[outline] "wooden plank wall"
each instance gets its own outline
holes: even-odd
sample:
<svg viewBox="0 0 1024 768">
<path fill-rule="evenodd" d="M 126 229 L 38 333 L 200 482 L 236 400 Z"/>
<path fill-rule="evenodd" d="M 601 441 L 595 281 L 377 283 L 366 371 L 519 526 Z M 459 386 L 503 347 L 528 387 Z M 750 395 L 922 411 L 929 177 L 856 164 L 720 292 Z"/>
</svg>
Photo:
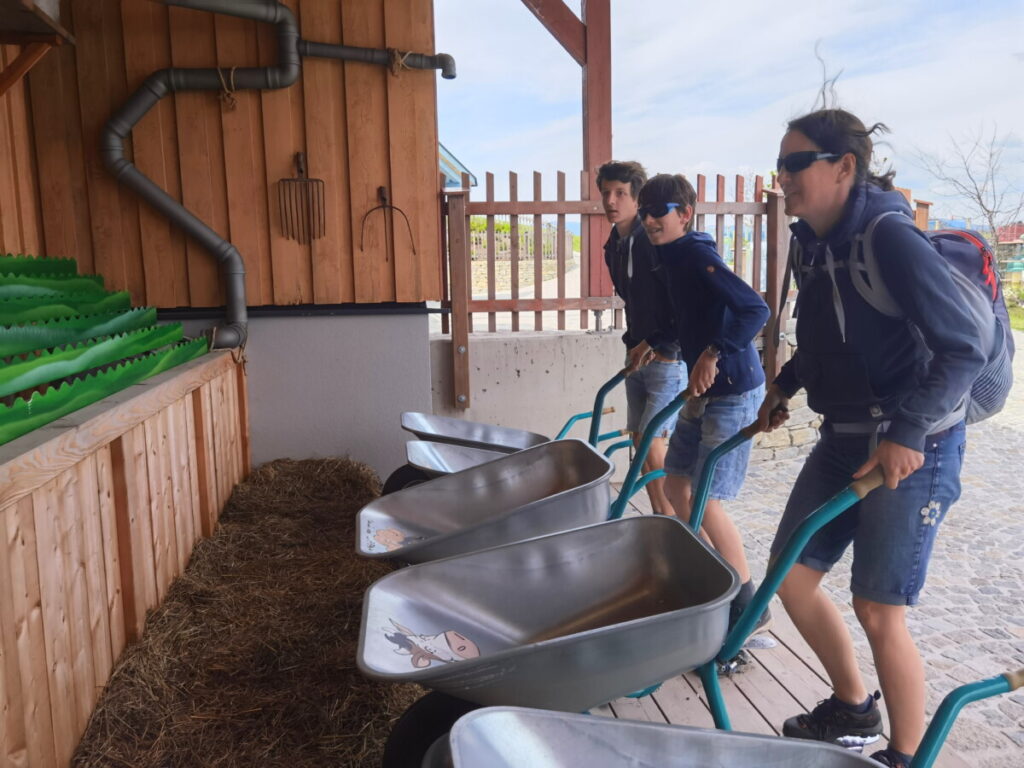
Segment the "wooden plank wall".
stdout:
<svg viewBox="0 0 1024 768">
<path fill-rule="evenodd" d="M 441 298 L 435 71 L 404 70 L 395 75 L 383 66 L 306 58 L 299 82 L 284 91 L 237 91 L 229 99 L 212 92 L 179 93 L 165 99 L 136 126 L 126 150 L 141 171 L 239 248 L 247 267 L 248 304 L 277 305 L 436 300 Z M 97 148 L 102 125 L 151 72 L 167 67 L 221 67 L 229 87 L 231 68 L 274 64 L 276 60 L 276 31 L 267 24 L 136 0 L 65 0 L 77 44 L 50 52 L 28 75 L 30 101 L 21 85 L 0 101 L 0 248 L 78 258 L 84 272 L 102 272 L 109 288 L 130 290 L 136 305 L 205 307 L 224 303 L 212 257 L 111 178 L 102 165 Z M 284 0 L 297 16 L 303 37 L 312 41 L 433 53 L 433 0 Z M 278 209 L 278 179 L 294 177 L 294 153 L 307 152 L 309 176 L 325 181 L 326 237 L 303 245 L 283 237 Z M 410 217 L 411 235 L 402 216 L 388 211 L 367 212 L 379 203 L 379 187 Z"/>
<path fill-rule="evenodd" d="M 0 98 L 0 253 L 34 253 L 39 251 L 43 242 L 40 205 L 40 193 L 35 166 L 33 140 L 25 80 L 22 79 Z M 13 62 L 21 50 L 18 46 L 0 46 L 0 72 Z"/>
<path fill-rule="evenodd" d="M 0 765 L 46 768 L 67 765 L 102 690 L 123 648 L 141 635 L 147 611 L 157 607 L 173 579 L 184 570 L 197 539 L 209 535 L 234 485 L 248 473 L 244 369 L 223 352 L 220 360 L 207 359 L 170 378 L 170 390 L 121 405 L 36 450 L 0 463 L 0 632 Z"/>
</svg>

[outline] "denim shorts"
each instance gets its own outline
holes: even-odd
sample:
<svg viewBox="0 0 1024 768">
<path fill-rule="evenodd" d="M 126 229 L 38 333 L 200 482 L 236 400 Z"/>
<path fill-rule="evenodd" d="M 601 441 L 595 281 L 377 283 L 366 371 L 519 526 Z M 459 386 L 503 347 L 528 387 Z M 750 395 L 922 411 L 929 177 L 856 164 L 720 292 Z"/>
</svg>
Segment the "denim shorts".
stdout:
<svg viewBox="0 0 1024 768">
<path fill-rule="evenodd" d="M 667 451 L 665 469 L 667 474 L 690 478 L 696 484 L 710 451 L 754 421 L 765 394 L 765 388 L 762 384 L 744 393 L 714 397 L 695 398 L 687 402 L 681 411 Z M 720 458 L 710 488 L 709 499 L 732 500 L 737 497 L 744 481 L 751 450 L 751 441 L 746 441 Z"/>
<path fill-rule="evenodd" d="M 665 407 L 685 388 L 687 381 L 687 368 L 683 361 L 665 362 L 656 359 L 629 375 L 625 381 L 627 408 L 626 430 L 636 434 L 641 434 L 656 414 Z M 671 418 L 656 437 L 668 437 L 672 430 Z"/>
<path fill-rule="evenodd" d="M 898 484 L 898 489 L 878 488 L 823 528 L 810 539 L 798 561 L 813 570 L 826 573 L 842 556 L 849 544 L 853 543 L 851 591 L 855 596 L 878 603 L 894 605 L 915 605 L 923 585 L 938 528 L 961 493 L 960 474 L 965 448 L 965 427 L 963 421 L 937 439 L 929 437 L 926 442 L 924 466 Z M 825 424 L 821 439 L 808 457 L 795 483 L 772 545 L 772 556 L 780 551 L 797 525 L 810 513 L 851 482 L 853 473 L 868 459 L 871 446 L 871 435 L 835 435 Z"/>
</svg>

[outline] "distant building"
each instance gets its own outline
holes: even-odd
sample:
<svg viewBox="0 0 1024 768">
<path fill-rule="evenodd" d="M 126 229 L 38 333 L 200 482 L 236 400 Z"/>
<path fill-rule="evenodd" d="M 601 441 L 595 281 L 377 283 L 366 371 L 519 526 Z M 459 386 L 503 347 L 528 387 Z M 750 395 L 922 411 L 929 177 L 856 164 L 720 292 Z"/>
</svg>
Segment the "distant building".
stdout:
<svg viewBox="0 0 1024 768">
<path fill-rule="evenodd" d="M 1000 243 L 1024 240 L 1024 222 L 1018 222 L 1013 224 L 1002 226 L 997 228 L 997 238 Z"/>
<path fill-rule="evenodd" d="M 469 176 L 471 186 L 477 186 L 477 179 L 444 145 L 438 142 L 438 150 L 439 170 L 445 177 L 445 188 L 457 187 L 461 187 L 462 183 L 462 174 L 466 172 Z"/>
</svg>

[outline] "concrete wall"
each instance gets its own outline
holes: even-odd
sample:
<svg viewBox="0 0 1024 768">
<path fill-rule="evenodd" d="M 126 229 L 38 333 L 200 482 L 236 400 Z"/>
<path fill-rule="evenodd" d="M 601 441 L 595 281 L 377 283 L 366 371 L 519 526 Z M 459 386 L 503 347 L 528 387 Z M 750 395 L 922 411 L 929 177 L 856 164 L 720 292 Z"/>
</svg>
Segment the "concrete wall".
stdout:
<svg viewBox="0 0 1024 768">
<path fill-rule="evenodd" d="M 430 411 L 431 389 L 427 315 L 339 316 L 252 318 L 246 350 L 253 459 L 255 466 L 278 457 L 305 458 L 345 455 L 371 465 L 383 479 L 404 462 L 406 433 L 400 429 L 400 413 L 405 410 Z M 210 323 L 187 322 L 186 333 L 197 334 Z"/>
<path fill-rule="evenodd" d="M 469 409 L 461 410 L 453 407 L 451 377 L 451 342 L 446 336 L 431 336 L 432 397 L 435 414 L 525 429 L 553 437 L 572 414 L 591 410 L 598 388 L 623 367 L 625 349 L 618 331 L 608 333 L 568 332 L 471 334 L 469 348 L 472 401 Z M 625 389 L 620 385 L 607 397 L 606 404 L 616 407 L 616 413 L 603 417 L 602 432 L 625 426 Z M 577 425 L 569 435 L 585 439 L 589 430 L 589 421 Z"/>
</svg>

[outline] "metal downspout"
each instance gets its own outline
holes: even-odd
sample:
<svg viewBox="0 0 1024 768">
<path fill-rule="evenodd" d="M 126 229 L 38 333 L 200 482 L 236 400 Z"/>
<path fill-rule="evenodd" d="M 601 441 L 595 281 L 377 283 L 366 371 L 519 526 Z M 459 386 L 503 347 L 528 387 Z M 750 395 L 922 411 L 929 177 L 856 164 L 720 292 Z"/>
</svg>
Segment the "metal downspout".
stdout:
<svg viewBox="0 0 1024 768">
<path fill-rule="evenodd" d="M 221 265 L 225 281 L 226 323 L 210 330 L 210 349 L 242 346 L 247 339 L 247 309 L 244 263 L 238 250 L 141 172 L 124 154 L 124 141 L 134 127 L 167 93 L 190 90 L 223 90 L 221 72 L 218 68 L 198 69 L 169 68 L 154 72 L 110 119 L 102 132 L 100 150 L 105 165 L 112 174 L 209 251 Z M 278 65 L 273 67 L 233 69 L 232 76 L 233 89 L 278 89 L 291 86 L 299 77 L 301 55 L 390 65 L 396 53 L 401 66 L 422 69 L 440 69 L 444 78 L 455 78 L 455 60 L 447 54 L 427 55 L 301 41 L 295 17 L 286 6 L 265 0 L 161 0 L 168 5 L 229 15 L 277 25 Z"/>
</svg>

